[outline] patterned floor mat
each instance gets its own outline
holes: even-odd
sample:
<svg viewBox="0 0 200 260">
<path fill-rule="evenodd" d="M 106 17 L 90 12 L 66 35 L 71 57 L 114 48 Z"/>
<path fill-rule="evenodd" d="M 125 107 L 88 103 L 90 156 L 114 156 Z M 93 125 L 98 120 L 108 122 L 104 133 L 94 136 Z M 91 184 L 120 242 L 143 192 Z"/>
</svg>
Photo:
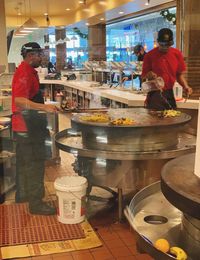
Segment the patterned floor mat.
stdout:
<svg viewBox="0 0 200 260">
<path fill-rule="evenodd" d="M 25 244 L 34 243 L 53 241 L 57 241 L 77 239 L 84 238 L 85 236 L 84 232 L 80 224 L 63 224 L 58 221 L 56 216 L 52 216 L 32 215 L 28 213 L 27 204 L 22 202 L 21 204 L 0 205 L 0 246 Z"/>
</svg>

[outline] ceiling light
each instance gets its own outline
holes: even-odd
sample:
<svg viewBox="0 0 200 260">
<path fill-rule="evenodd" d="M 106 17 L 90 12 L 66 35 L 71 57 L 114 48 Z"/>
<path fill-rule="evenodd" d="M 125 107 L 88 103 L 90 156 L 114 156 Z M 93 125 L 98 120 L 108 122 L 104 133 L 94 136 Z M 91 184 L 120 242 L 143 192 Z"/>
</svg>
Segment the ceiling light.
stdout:
<svg viewBox="0 0 200 260">
<path fill-rule="evenodd" d="M 48 16 L 48 13 L 44 13 L 44 16 Z"/>
<path fill-rule="evenodd" d="M 73 40 L 77 40 L 78 39 L 75 35 L 70 39 Z"/>
<path fill-rule="evenodd" d="M 80 4 L 83 4 L 87 1 L 82 0 L 79 1 Z"/>
<path fill-rule="evenodd" d="M 123 11 L 119 11 L 119 14 L 124 14 L 124 12 Z"/>
<path fill-rule="evenodd" d="M 21 29 L 24 30 L 24 29 L 27 30 L 34 30 L 38 29 L 38 24 L 31 18 L 30 18 L 23 24 Z"/>
<path fill-rule="evenodd" d="M 60 39 L 57 41 L 56 40 L 56 45 L 63 44 L 64 42 L 64 40 Z"/>
<path fill-rule="evenodd" d="M 145 5 L 149 5 L 150 4 L 150 0 L 147 0 L 145 4 Z"/>
<path fill-rule="evenodd" d="M 91 25 L 89 23 L 85 23 L 86 27 L 87 26 Z"/>
<path fill-rule="evenodd" d="M 63 41 L 65 42 L 70 41 L 70 38 L 68 38 L 67 35 Z"/>
<path fill-rule="evenodd" d="M 19 27 L 19 28 L 15 30 L 14 35 L 15 36 L 26 36 L 30 33 L 28 32 L 21 32 L 22 28 L 23 27 Z M 21 30 L 20 31 L 20 29 L 21 29 Z"/>
<path fill-rule="evenodd" d="M 32 30 L 22 30 L 24 29 L 20 30 L 20 33 L 28 33 L 26 34 L 33 32 Z"/>
<path fill-rule="evenodd" d="M 64 9 L 67 11 L 68 11 L 72 10 L 69 8 Z"/>
<path fill-rule="evenodd" d="M 90 12 L 90 9 L 88 8 L 84 8 L 83 11 L 86 12 Z"/>
<path fill-rule="evenodd" d="M 15 35 L 12 37 L 19 38 L 24 38 L 24 36 L 22 35 Z"/>
<path fill-rule="evenodd" d="M 104 5 L 107 5 L 106 1 L 99 1 L 98 4 L 106 6 Z"/>
<path fill-rule="evenodd" d="M 103 19 L 105 18 L 100 18 L 101 21 L 105 20 Z"/>
</svg>

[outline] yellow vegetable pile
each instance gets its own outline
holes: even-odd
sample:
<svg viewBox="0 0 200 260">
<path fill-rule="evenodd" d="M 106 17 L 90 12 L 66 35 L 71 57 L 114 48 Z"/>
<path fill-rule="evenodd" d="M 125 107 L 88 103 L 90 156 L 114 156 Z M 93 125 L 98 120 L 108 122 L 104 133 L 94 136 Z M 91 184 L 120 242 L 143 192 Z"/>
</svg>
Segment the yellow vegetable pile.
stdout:
<svg viewBox="0 0 200 260">
<path fill-rule="evenodd" d="M 105 123 L 111 123 L 113 125 L 132 125 L 134 122 L 135 121 L 129 118 L 125 118 L 121 117 L 123 118 L 111 119 L 107 114 L 99 113 L 94 113 L 96 114 L 89 115 L 85 115 L 80 117 L 81 120 L 90 122 Z"/>
<path fill-rule="evenodd" d="M 110 121 L 110 117 L 106 114 L 100 113 L 95 114 L 82 116 L 79 118 L 84 121 L 93 122 L 106 123 Z"/>
<path fill-rule="evenodd" d="M 135 121 L 129 118 L 116 118 L 118 119 L 111 120 L 111 124 L 116 125 L 132 125 L 134 122 Z"/>
<path fill-rule="evenodd" d="M 181 112 L 176 110 L 164 110 L 163 113 L 163 117 L 176 117 L 181 115 Z"/>
<path fill-rule="evenodd" d="M 175 247 L 170 247 L 170 246 L 169 242 L 165 239 L 161 238 L 161 239 L 156 240 L 154 244 L 155 247 L 159 250 L 165 253 L 169 253 L 173 255 L 175 259 L 180 260 L 185 260 L 187 259 L 187 255 L 186 253 L 182 248 L 174 246 Z"/>
</svg>

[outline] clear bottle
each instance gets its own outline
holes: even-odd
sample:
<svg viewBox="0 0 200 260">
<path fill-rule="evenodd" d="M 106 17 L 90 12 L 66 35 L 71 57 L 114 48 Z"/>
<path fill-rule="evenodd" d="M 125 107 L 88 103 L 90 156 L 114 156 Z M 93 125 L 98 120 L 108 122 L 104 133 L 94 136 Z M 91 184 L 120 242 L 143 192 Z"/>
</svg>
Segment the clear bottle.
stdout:
<svg viewBox="0 0 200 260">
<path fill-rule="evenodd" d="M 142 91 L 144 91 L 146 93 L 153 91 L 158 91 L 163 89 L 161 88 L 163 88 L 165 84 L 164 85 L 164 81 L 162 77 L 157 77 L 156 79 L 143 82 L 142 85 Z"/>
</svg>

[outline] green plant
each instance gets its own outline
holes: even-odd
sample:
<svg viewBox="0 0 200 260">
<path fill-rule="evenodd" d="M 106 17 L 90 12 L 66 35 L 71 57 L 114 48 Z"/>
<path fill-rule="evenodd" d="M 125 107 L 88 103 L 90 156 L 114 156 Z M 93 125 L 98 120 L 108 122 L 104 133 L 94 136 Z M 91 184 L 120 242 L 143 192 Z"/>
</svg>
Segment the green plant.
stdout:
<svg viewBox="0 0 200 260">
<path fill-rule="evenodd" d="M 161 16 L 169 22 L 174 25 L 176 25 L 176 14 L 174 13 L 172 13 L 167 9 L 163 10 L 160 12 L 160 14 Z"/>
</svg>

